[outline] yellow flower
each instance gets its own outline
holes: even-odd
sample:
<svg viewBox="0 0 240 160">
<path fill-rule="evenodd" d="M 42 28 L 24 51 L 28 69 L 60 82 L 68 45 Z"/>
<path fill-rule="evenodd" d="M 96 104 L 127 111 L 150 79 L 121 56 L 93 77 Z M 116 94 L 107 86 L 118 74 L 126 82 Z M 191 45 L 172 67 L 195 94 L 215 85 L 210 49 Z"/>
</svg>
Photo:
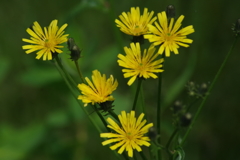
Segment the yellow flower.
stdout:
<svg viewBox="0 0 240 160">
<path fill-rule="evenodd" d="M 111 74 L 110 78 L 106 79 L 106 75 L 104 73 L 102 77 L 101 73 L 97 70 L 95 70 L 91 73 L 93 73 L 92 78 L 92 83 L 86 76 L 85 80 L 87 81 L 88 85 L 83 83 L 78 85 L 78 87 L 83 95 L 81 95 L 77 98 L 83 101 L 85 107 L 89 103 L 95 104 L 96 103 L 102 103 L 108 101 L 114 101 L 114 99 L 112 95 L 111 95 L 113 91 L 117 89 L 118 83 L 116 79 L 114 82 L 114 79 L 112 75 Z"/>
<path fill-rule="evenodd" d="M 52 53 L 60 53 L 63 51 L 58 48 L 63 48 L 63 46 L 59 46 L 59 44 L 61 44 L 67 41 L 67 38 L 68 34 L 62 35 L 64 34 L 64 30 L 67 26 L 67 24 L 64 24 L 59 30 L 59 27 L 57 25 L 58 21 L 57 20 L 53 20 L 50 24 L 48 28 L 48 30 L 45 26 L 43 31 L 42 27 L 37 23 L 39 22 L 34 22 L 32 29 L 29 28 L 25 31 L 29 32 L 27 33 L 32 36 L 31 39 L 26 39 L 24 38 L 22 39 L 24 42 L 31 43 L 30 45 L 26 45 L 22 46 L 23 49 L 27 49 L 26 52 L 27 54 L 31 53 L 35 51 L 39 51 L 37 53 L 36 59 L 41 59 L 39 58 L 43 57 L 43 60 L 52 60 Z"/>
<path fill-rule="evenodd" d="M 129 35 L 135 36 L 139 36 L 144 34 L 147 33 L 148 29 L 147 26 L 148 24 L 152 24 L 157 18 L 158 17 L 153 17 L 154 12 L 149 13 L 147 8 L 144 8 L 144 12 L 143 15 L 140 15 L 140 11 L 139 7 L 133 8 L 135 7 L 131 7 L 131 12 L 126 12 L 128 13 L 123 12 L 122 15 L 119 16 L 120 20 L 116 19 L 115 22 L 117 25 L 117 27 L 120 27 L 120 30 L 125 33 Z"/>
<path fill-rule="evenodd" d="M 192 40 L 187 38 L 186 36 L 194 32 L 193 26 L 191 25 L 180 29 L 181 25 L 182 20 L 183 22 L 184 16 L 182 15 L 179 17 L 174 26 L 174 18 L 170 18 L 170 22 L 168 25 L 168 19 L 166 15 L 165 11 L 163 12 L 158 14 L 158 17 L 159 23 L 155 22 L 155 26 L 151 25 L 148 25 L 149 30 L 151 33 L 144 35 L 144 38 L 147 39 L 155 45 L 155 46 L 160 45 L 160 47 L 158 51 L 159 54 L 161 54 L 165 51 L 166 58 L 170 56 L 170 51 L 172 51 L 176 54 L 178 54 L 178 50 L 179 46 L 188 47 L 189 47 L 189 45 L 185 43 L 191 43 L 194 41 Z"/>
<path fill-rule="evenodd" d="M 122 110 L 121 115 L 118 115 L 119 120 L 121 124 L 121 126 L 118 125 L 115 121 L 110 118 L 107 119 L 107 122 L 111 125 L 108 125 L 108 129 L 109 127 L 117 133 L 102 133 L 101 132 L 100 137 L 105 138 L 111 138 L 102 142 L 102 145 L 107 145 L 111 143 L 115 143 L 109 148 L 113 150 L 114 150 L 120 147 L 121 148 L 117 151 L 120 155 L 125 149 L 128 153 L 128 157 L 133 157 L 133 149 L 135 149 L 139 152 L 143 150 L 141 148 L 140 146 L 144 145 L 148 147 L 150 143 L 146 141 L 150 141 L 149 137 L 143 135 L 148 132 L 149 128 L 153 126 L 153 123 L 148 123 L 150 124 L 145 125 L 147 121 L 143 120 L 144 114 L 142 113 L 136 120 L 135 116 L 135 111 L 131 111 L 131 112 L 126 114 L 126 112 Z"/>
<path fill-rule="evenodd" d="M 119 60 L 117 61 L 119 65 L 126 68 L 126 69 L 121 70 L 126 73 L 124 73 L 124 78 L 132 77 L 128 82 L 129 87 L 133 82 L 134 82 L 137 77 L 142 77 L 146 79 L 151 77 L 153 78 L 157 78 L 157 76 L 153 73 L 163 72 L 162 67 L 162 65 L 163 59 L 154 60 L 157 58 L 158 54 L 154 54 L 155 50 L 156 50 L 153 45 L 148 48 L 150 49 L 146 50 L 145 48 L 143 55 L 141 53 L 140 44 L 138 43 L 132 43 L 130 44 L 131 48 L 124 47 L 124 48 L 126 55 L 127 56 L 125 56 L 121 54 L 118 55 Z"/>
</svg>

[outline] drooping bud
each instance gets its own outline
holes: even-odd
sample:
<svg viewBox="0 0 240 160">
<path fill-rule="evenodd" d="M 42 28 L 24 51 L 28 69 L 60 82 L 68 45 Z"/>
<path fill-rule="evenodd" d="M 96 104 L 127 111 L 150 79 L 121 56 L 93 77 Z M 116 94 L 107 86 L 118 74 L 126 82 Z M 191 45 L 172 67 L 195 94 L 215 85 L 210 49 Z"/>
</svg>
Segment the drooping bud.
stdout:
<svg viewBox="0 0 240 160">
<path fill-rule="evenodd" d="M 74 39 L 70 37 L 69 39 L 68 37 L 67 46 L 68 44 L 68 49 L 71 51 L 73 47 L 75 44 L 75 43 Z"/>
<path fill-rule="evenodd" d="M 206 83 L 202 83 L 199 90 L 200 91 L 200 95 L 201 93 L 204 97 L 207 93 L 208 89 L 208 85 Z"/>
<path fill-rule="evenodd" d="M 155 140 L 157 137 L 157 132 L 155 128 L 154 127 L 150 127 L 152 128 L 149 128 L 149 130 L 147 134 L 148 136 L 151 140 Z"/>
<path fill-rule="evenodd" d="M 192 119 L 192 115 L 189 113 L 185 113 L 185 114 L 181 116 L 180 120 L 180 124 L 182 127 L 186 127 L 190 125 Z"/>
<path fill-rule="evenodd" d="M 168 19 L 176 17 L 175 16 L 175 7 L 172 5 L 168 5 L 166 9 L 166 14 L 168 18 Z"/>
<path fill-rule="evenodd" d="M 238 19 L 235 24 L 235 30 L 236 30 L 240 31 L 240 19 Z"/>
<path fill-rule="evenodd" d="M 77 45 L 76 46 L 75 42 L 73 38 L 68 38 L 67 44 L 68 46 L 69 51 L 71 51 L 70 56 L 71 56 L 70 59 L 74 60 L 72 61 L 76 61 L 80 58 L 81 54 L 81 51 Z"/>
<path fill-rule="evenodd" d="M 177 113 L 183 109 L 183 107 L 182 102 L 178 101 L 176 101 L 173 106 L 173 112 L 176 113 Z"/>
<path fill-rule="evenodd" d="M 188 82 L 186 86 L 188 90 L 188 94 L 191 96 L 194 96 L 195 94 L 195 87 L 196 89 L 195 84 L 194 82 Z"/>
<path fill-rule="evenodd" d="M 71 55 L 70 59 L 74 60 L 72 61 L 76 61 L 80 58 L 81 54 L 81 51 L 78 46 L 74 44 L 72 47 L 71 51 L 70 49 L 71 52 L 70 57 Z"/>
<path fill-rule="evenodd" d="M 237 37 L 238 36 L 240 35 L 240 19 L 237 19 L 236 23 L 232 25 L 234 26 L 232 28 L 233 32 L 235 32 Z"/>
</svg>

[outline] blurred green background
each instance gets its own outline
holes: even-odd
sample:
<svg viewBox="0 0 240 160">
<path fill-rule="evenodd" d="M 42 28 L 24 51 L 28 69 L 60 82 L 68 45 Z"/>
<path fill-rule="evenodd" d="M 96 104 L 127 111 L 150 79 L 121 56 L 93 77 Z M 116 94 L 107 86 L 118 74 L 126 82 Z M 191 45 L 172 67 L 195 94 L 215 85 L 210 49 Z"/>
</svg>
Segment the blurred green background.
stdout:
<svg viewBox="0 0 240 160">
<path fill-rule="evenodd" d="M 174 128 L 172 124 L 172 113 L 170 109 L 176 99 L 186 103 L 186 91 L 185 84 L 189 81 L 194 81 L 198 83 L 211 82 L 220 65 L 233 42 L 234 38 L 231 27 L 240 16 L 240 0 L 229 1 L 225 0 L 200 1 L 174 0 L 125 0 L 121 1 L 111 0 L 73 0 L 69 1 L 45 0 L 1 0 L 0 5 L 0 118 L 0 160 L 73 160 L 116 159 L 108 147 L 102 147 L 101 142 L 103 141 L 72 96 L 54 65 L 50 61 L 35 60 L 35 52 L 28 55 L 21 48 L 25 43 L 20 39 L 29 37 L 26 30 L 34 21 L 38 21 L 41 26 L 48 26 L 53 19 L 59 19 L 59 26 L 68 23 L 66 33 L 70 34 L 82 50 L 82 56 L 80 63 L 84 76 L 90 76 L 92 70 L 97 69 L 108 76 L 111 74 L 119 80 L 119 87 L 113 94 L 116 99 L 115 104 L 117 113 L 124 109 L 129 110 L 134 96 L 133 91 L 126 84 L 128 80 L 123 78 L 121 69 L 117 64 L 117 53 L 123 53 L 122 46 L 129 46 L 131 37 L 123 34 L 115 27 L 114 20 L 124 11 L 129 11 L 130 7 L 141 6 L 141 14 L 144 6 L 156 13 L 164 11 L 167 5 L 172 4 L 176 7 L 177 16 L 186 15 L 182 26 L 193 25 L 196 32 L 188 36 L 195 41 L 189 48 L 180 48 L 180 55 L 173 55 L 165 61 L 163 77 L 163 95 L 162 102 L 165 108 L 162 140 L 164 145 L 169 137 L 171 132 Z M 186 155 L 186 160 L 217 160 L 222 159 L 235 160 L 240 159 L 239 151 L 240 147 L 240 131 L 239 127 L 240 117 L 239 89 L 240 73 L 239 61 L 240 57 L 240 40 L 234 50 L 227 64 L 217 82 L 184 147 Z M 149 118 L 156 109 L 156 92 L 157 80 L 149 80 L 144 82 L 144 86 Z M 65 51 L 61 56 L 64 64 L 68 70 L 77 81 L 79 80 L 73 65 Z M 193 116 L 197 105 L 192 110 Z"/>
</svg>

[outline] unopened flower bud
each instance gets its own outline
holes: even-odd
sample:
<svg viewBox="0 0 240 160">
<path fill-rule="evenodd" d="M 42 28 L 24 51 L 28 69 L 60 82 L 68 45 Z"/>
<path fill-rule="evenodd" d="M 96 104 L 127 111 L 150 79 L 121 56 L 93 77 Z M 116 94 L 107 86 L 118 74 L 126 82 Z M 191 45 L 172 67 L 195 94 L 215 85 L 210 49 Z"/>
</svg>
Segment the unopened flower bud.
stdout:
<svg viewBox="0 0 240 160">
<path fill-rule="evenodd" d="M 74 60 L 72 61 L 76 61 L 80 58 L 81 52 L 81 51 L 78 46 L 74 44 L 72 47 L 71 51 L 70 49 L 71 52 L 70 57 L 71 55 L 70 59 Z"/>
<path fill-rule="evenodd" d="M 75 43 L 74 39 L 70 37 L 69 39 L 68 37 L 67 46 L 68 44 L 68 49 L 71 51 L 73 47 L 75 44 Z"/>
<path fill-rule="evenodd" d="M 172 5 L 168 5 L 166 9 L 166 14 L 168 18 L 168 19 L 176 17 L 175 16 L 175 7 Z"/>
<path fill-rule="evenodd" d="M 186 127 L 190 125 L 188 124 L 190 124 L 192 119 L 192 115 L 189 113 L 185 113 L 180 119 L 180 123 L 182 127 Z"/>
<path fill-rule="evenodd" d="M 240 31 L 240 19 L 238 19 L 235 24 L 235 28 L 236 30 Z"/>
<path fill-rule="evenodd" d="M 189 86 L 193 88 L 194 86 L 195 88 L 195 83 L 193 82 L 189 82 Z"/>
<path fill-rule="evenodd" d="M 148 135 L 149 138 L 153 140 L 157 138 L 157 132 L 155 128 L 154 127 L 150 127 L 152 128 L 149 128 Z"/>
<path fill-rule="evenodd" d="M 173 106 L 173 112 L 176 113 L 182 110 L 183 108 L 182 102 L 178 101 L 176 101 Z"/>
<path fill-rule="evenodd" d="M 203 96 L 207 93 L 208 89 L 208 87 L 206 83 L 202 83 L 200 87 L 200 91 Z"/>
<path fill-rule="evenodd" d="M 240 19 L 237 19 L 236 23 L 232 25 L 234 26 L 232 28 L 233 32 L 235 32 L 237 37 L 238 36 L 240 35 Z"/>
</svg>

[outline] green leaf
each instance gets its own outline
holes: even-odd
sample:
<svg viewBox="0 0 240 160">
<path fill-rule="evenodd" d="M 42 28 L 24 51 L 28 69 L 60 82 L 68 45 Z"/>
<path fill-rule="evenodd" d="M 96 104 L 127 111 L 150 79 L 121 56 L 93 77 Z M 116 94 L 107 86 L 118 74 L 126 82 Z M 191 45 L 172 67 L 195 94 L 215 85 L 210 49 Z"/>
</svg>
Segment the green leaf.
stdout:
<svg viewBox="0 0 240 160">
<path fill-rule="evenodd" d="M 177 147 L 176 151 L 175 149 L 174 160 L 184 160 L 185 158 L 185 153 L 182 147 Z"/>
</svg>

